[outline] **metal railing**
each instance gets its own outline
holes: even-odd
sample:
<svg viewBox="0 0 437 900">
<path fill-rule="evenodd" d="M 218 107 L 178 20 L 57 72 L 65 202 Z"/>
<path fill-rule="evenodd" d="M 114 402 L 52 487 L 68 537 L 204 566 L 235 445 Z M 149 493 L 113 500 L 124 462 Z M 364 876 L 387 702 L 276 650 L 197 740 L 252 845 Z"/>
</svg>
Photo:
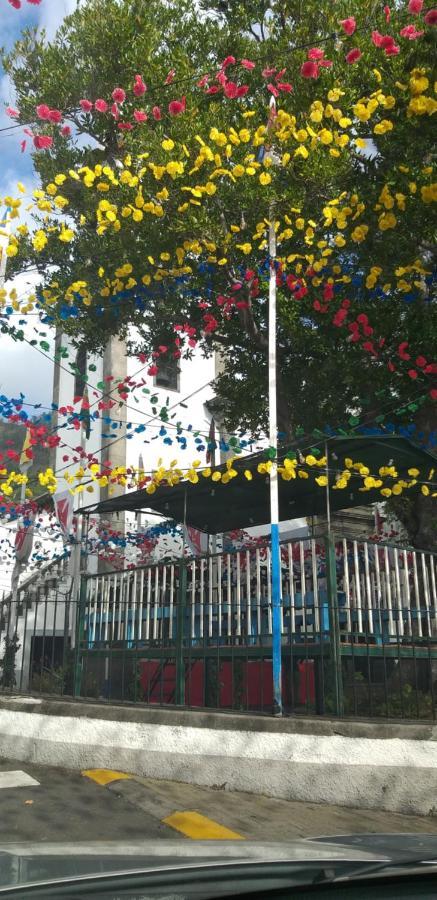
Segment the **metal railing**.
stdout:
<svg viewBox="0 0 437 900">
<path fill-rule="evenodd" d="M 16 690 L 62 693 L 114 702 L 138 702 L 272 712 L 272 614 L 270 549 L 268 545 L 220 554 L 164 562 L 119 573 L 83 576 L 76 616 L 73 604 L 55 588 L 45 585 L 33 599 L 27 594 L 15 627 L 11 600 L 4 607 L 0 630 L 0 642 L 15 631 L 21 647 L 16 654 Z M 342 538 L 292 540 L 281 545 L 281 582 L 282 686 L 285 712 L 433 719 L 435 714 L 434 690 L 437 677 L 437 558 L 434 554 Z"/>
</svg>

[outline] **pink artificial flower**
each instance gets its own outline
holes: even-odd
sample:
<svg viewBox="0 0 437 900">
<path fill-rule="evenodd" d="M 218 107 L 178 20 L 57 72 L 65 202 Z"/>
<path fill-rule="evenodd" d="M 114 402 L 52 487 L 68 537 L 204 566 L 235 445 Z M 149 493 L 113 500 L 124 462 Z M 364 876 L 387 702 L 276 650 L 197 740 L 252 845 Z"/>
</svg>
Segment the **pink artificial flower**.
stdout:
<svg viewBox="0 0 437 900">
<path fill-rule="evenodd" d="M 404 27 L 400 32 L 400 36 L 410 40 L 414 40 L 423 36 L 425 32 L 417 30 L 413 24 L 409 25 Z"/>
<path fill-rule="evenodd" d="M 207 86 L 210 79 L 210 75 L 204 74 L 201 78 L 197 83 L 198 88 L 199 87 L 205 87 Z"/>
<path fill-rule="evenodd" d="M 277 85 L 277 87 L 279 91 L 287 92 L 288 93 L 293 91 L 293 86 L 289 83 L 283 82 L 279 82 L 278 80 Z"/>
<path fill-rule="evenodd" d="M 102 113 L 106 113 L 108 110 L 108 106 L 107 102 L 103 99 L 97 99 L 95 102 L 94 106 L 97 111 Z"/>
<path fill-rule="evenodd" d="M 39 5 L 41 2 L 41 0 L 27 0 L 28 3 L 35 5 Z"/>
<path fill-rule="evenodd" d="M 8 106 L 5 111 L 8 116 L 12 118 L 16 118 L 19 117 L 19 111 L 18 111 L 15 109 Z"/>
<path fill-rule="evenodd" d="M 168 73 L 164 82 L 165 85 L 168 85 L 172 83 L 176 74 L 175 69 L 171 69 Z"/>
<path fill-rule="evenodd" d="M 119 122 L 118 125 L 118 129 L 124 131 L 129 131 L 133 129 L 133 127 L 132 123 L 128 122 Z"/>
<path fill-rule="evenodd" d="M 359 60 L 360 59 L 362 55 L 361 51 L 357 48 L 353 48 L 355 49 L 350 50 L 346 56 L 346 61 L 348 64 L 352 64 Z"/>
<path fill-rule="evenodd" d="M 409 0 L 408 9 L 409 13 L 412 14 L 417 15 L 421 13 L 423 6 L 424 0 Z"/>
<path fill-rule="evenodd" d="M 387 47 L 385 48 L 385 52 L 387 56 L 398 55 L 400 52 L 400 47 L 393 42 L 393 44 L 391 44 Z"/>
<path fill-rule="evenodd" d="M 316 62 L 307 61 L 302 64 L 300 71 L 303 77 L 308 78 L 312 78 L 317 79 L 319 76 L 319 68 Z"/>
<path fill-rule="evenodd" d="M 227 98 L 234 99 L 237 95 L 237 91 L 238 87 L 236 83 L 231 81 L 228 81 L 224 86 L 224 93 Z"/>
<path fill-rule="evenodd" d="M 217 94 L 220 90 L 220 89 L 218 85 L 214 85 L 210 87 L 204 92 L 207 94 Z"/>
<path fill-rule="evenodd" d="M 356 28 L 356 22 L 355 17 L 352 16 L 343 20 L 340 20 L 340 24 L 346 34 L 350 36 L 355 32 Z"/>
<path fill-rule="evenodd" d="M 176 116 L 184 112 L 186 108 L 186 100 L 185 96 L 180 100 L 174 100 L 169 102 L 168 109 L 170 116 Z"/>
<path fill-rule="evenodd" d="M 377 30 L 373 30 L 375 31 L 372 31 L 372 40 L 373 44 L 377 47 L 380 47 L 383 39 L 383 37 Z"/>
<path fill-rule="evenodd" d="M 225 58 L 225 59 L 222 63 L 222 69 L 226 68 L 230 65 L 234 65 L 236 62 L 235 56 L 230 55 Z"/>
<path fill-rule="evenodd" d="M 278 87 L 271 83 L 269 83 L 267 84 L 267 88 L 273 95 L 273 96 L 277 98 L 279 95 L 279 91 Z"/>
<path fill-rule="evenodd" d="M 255 63 L 245 58 L 243 59 L 242 59 L 240 63 L 245 69 L 249 70 L 253 70 L 255 67 Z"/>
<path fill-rule="evenodd" d="M 162 114 L 161 110 L 159 106 L 154 106 L 152 109 L 152 114 L 155 120 L 157 121 L 161 120 L 162 116 Z"/>
<path fill-rule="evenodd" d="M 68 125 L 64 125 L 61 130 L 61 134 L 62 136 L 67 138 L 68 137 L 71 135 L 71 127 Z"/>
<path fill-rule="evenodd" d="M 275 75 L 276 71 L 277 71 L 275 67 L 268 67 L 262 70 L 262 76 L 265 78 L 269 78 L 274 75 Z"/>
<path fill-rule="evenodd" d="M 119 103 L 123 103 L 126 98 L 126 94 L 124 90 L 121 88 L 117 87 L 113 90 L 112 95 L 112 97 L 115 102 Z"/>
<path fill-rule="evenodd" d="M 33 142 L 36 149 L 48 149 L 52 146 L 53 142 L 53 138 L 49 136 L 45 135 L 37 135 L 33 137 Z"/>
<path fill-rule="evenodd" d="M 45 104 L 41 104 L 36 107 L 37 116 L 41 119 L 46 120 L 50 119 L 49 118 L 50 112 L 50 108 Z"/>
<path fill-rule="evenodd" d="M 117 120 L 120 116 L 120 111 L 118 106 L 117 103 L 113 103 L 110 110 L 112 116 Z"/>
<path fill-rule="evenodd" d="M 324 51 L 320 48 L 314 47 L 309 50 L 307 54 L 309 60 L 318 60 L 323 59 L 324 55 Z"/>
<path fill-rule="evenodd" d="M 429 11 L 425 15 L 424 19 L 425 23 L 432 26 L 437 24 L 437 9 L 433 9 Z"/>
<path fill-rule="evenodd" d="M 137 123 L 142 123 L 148 120 L 147 112 L 146 114 L 143 110 L 135 110 L 133 114 L 135 119 Z"/>
<path fill-rule="evenodd" d="M 242 85 L 238 86 L 236 95 L 237 97 L 241 97 L 246 95 L 249 89 L 249 85 Z"/>
<path fill-rule="evenodd" d="M 79 104 L 81 108 L 84 112 L 89 113 L 93 108 L 93 103 L 87 99 L 83 99 L 79 101 Z"/>
<path fill-rule="evenodd" d="M 321 59 L 318 64 L 319 66 L 324 68 L 328 68 L 332 67 L 334 61 L 326 59 Z"/>
<path fill-rule="evenodd" d="M 385 18 L 387 23 L 389 23 L 391 18 L 391 14 L 390 7 L 387 5 L 385 5 L 384 8 Z"/>
<path fill-rule="evenodd" d="M 50 108 L 48 117 L 49 121 L 54 122 L 52 123 L 58 124 L 61 122 L 62 118 L 62 114 L 59 110 L 55 109 L 51 109 Z"/>
<path fill-rule="evenodd" d="M 216 77 L 217 81 L 224 87 L 228 80 L 224 70 L 220 70 Z"/>
<path fill-rule="evenodd" d="M 21 7 L 21 0 L 9 0 L 9 2 L 13 8 L 18 9 L 22 8 Z"/>
<path fill-rule="evenodd" d="M 133 91 L 134 95 L 138 97 L 143 95 L 147 91 L 147 87 L 143 81 L 142 76 L 138 73 L 135 77 L 135 82 L 133 87 Z"/>
<path fill-rule="evenodd" d="M 20 142 L 21 149 L 21 153 L 24 153 L 26 148 L 27 142 L 28 141 L 24 140 Z"/>
</svg>

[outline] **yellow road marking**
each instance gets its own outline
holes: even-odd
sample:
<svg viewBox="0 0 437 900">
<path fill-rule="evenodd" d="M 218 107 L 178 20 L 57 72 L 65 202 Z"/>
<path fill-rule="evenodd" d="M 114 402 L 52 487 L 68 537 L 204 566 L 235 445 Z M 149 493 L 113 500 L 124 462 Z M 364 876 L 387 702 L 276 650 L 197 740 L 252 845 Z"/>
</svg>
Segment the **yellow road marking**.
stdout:
<svg viewBox="0 0 437 900">
<path fill-rule="evenodd" d="M 240 834 L 231 830 L 209 818 L 195 811 L 177 811 L 162 820 L 164 824 L 168 825 L 178 831 L 190 838 L 196 840 L 244 840 L 245 838 Z"/>
<path fill-rule="evenodd" d="M 133 776 L 126 773 L 105 769 L 93 769 L 89 770 L 83 770 L 80 774 L 94 781 L 98 784 L 104 786 L 118 780 L 127 779 L 131 779 Z"/>
</svg>

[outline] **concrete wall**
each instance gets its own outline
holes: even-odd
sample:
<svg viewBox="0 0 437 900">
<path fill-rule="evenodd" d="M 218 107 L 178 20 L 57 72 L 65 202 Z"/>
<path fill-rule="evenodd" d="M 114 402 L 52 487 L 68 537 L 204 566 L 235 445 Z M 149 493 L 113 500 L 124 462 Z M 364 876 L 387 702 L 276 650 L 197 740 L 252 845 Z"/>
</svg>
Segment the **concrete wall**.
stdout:
<svg viewBox="0 0 437 900">
<path fill-rule="evenodd" d="M 29 698 L 6 700 L 0 701 L 0 757 L 75 769 L 104 767 L 146 776 L 308 802 L 388 810 L 419 815 L 437 815 L 437 727 L 425 725 L 376 725 L 318 720 L 275 719 L 177 711 L 152 710 L 50 701 L 39 701 Z"/>
</svg>

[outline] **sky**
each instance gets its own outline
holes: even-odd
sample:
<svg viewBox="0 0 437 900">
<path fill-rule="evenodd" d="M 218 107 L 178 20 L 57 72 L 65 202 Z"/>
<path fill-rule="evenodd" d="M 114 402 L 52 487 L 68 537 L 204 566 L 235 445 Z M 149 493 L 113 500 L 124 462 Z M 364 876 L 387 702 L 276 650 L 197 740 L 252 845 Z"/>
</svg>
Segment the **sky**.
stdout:
<svg viewBox="0 0 437 900">
<path fill-rule="evenodd" d="M 51 403 L 53 370 L 52 364 L 26 344 L 18 344 L 1 334 L 0 375 L 0 394 L 17 396 L 21 390 L 29 401 L 46 404 Z M 4 128 L 14 123 L 4 112 L 7 105 L 16 105 L 13 90 L 8 76 L 1 69 L 0 80 L 0 198 L 10 194 L 17 197 L 16 181 L 21 181 L 29 192 L 35 187 L 31 154 L 27 148 L 25 153 L 20 152 L 21 131 L 1 132 Z M 75 9 L 77 0 L 43 0 L 38 7 L 23 0 L 21 9 L 16 10 L 5 0 L 0 0 L 0 43 L 7 50 L 11 49 L 18 38 L 23 28 L 36 26 L 40 29 L 45 29 L 50 40 L 65 17 Z M 30 276 L 21 276 L 14 282 L 19 294 L 34 288 L 36 278 Z M 32 326 L 28 326 L 29 337 L 30 331 Z M 10 282 L 6 287 L 12 287 Z"/>
</svg>

